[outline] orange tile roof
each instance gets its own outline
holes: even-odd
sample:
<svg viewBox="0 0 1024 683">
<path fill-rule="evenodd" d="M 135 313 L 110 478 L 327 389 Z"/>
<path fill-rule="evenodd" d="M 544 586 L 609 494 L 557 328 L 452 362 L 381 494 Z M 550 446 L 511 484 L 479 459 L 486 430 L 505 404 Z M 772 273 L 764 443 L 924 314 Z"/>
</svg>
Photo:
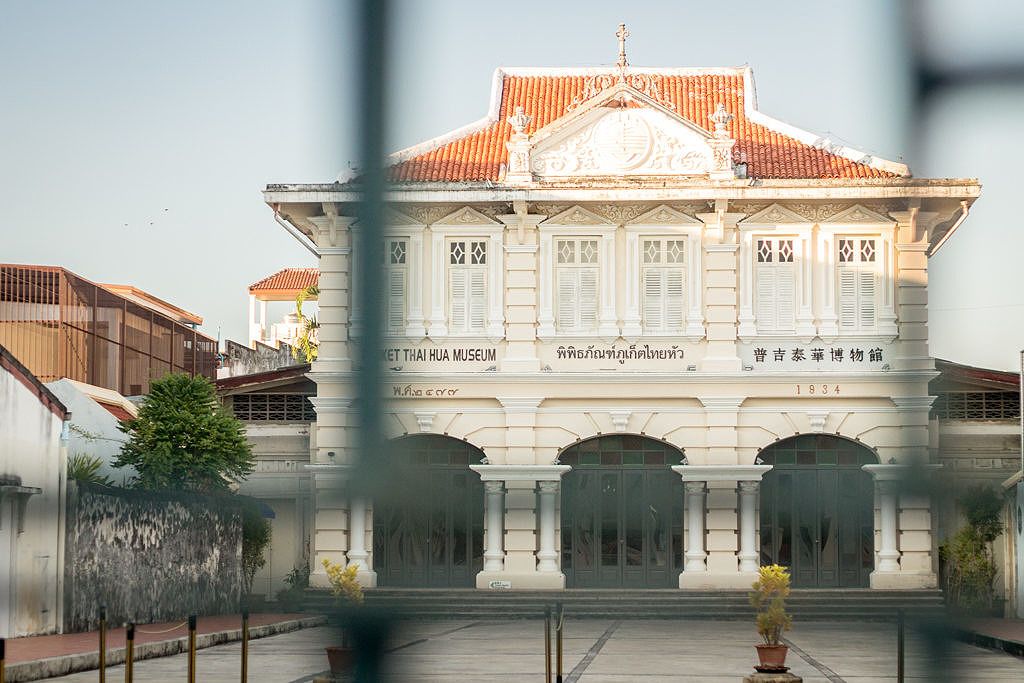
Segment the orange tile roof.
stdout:
<svg viewBox="0 0 1024 683">
<path fill-rule="evenodd" d="M 644 74 L 652 79 L 668 108 L 706 130 L 711 126 L 708 118 L 720 101 L 733 116 L 728 131 L 737 141 L 734 151 L 734 160 L 747 162 L 747 177 L 769 179 L 835 178 L 840 179 L 881 178 L 910 175 L 906 167 L 850 149 L 830 145 L 829 141 L 777 121 L 757 111 L 751 71 L 748 67 L 715 69 L 631 69 L 629 74 Z M 500 69 L 495 73 L 496 89 L 490 115 L 477 123 L 394 155 L 391 175 L 394 182 L 447 182 L 498 181 L 509 156 L 505 145 L 513 131 L 505 119 L 520 105 L 532 119 L 526 131 L 530 135 L 563 116 L 575 97 L 582 99 L 588 80 L 595 74 L 608 73 L 595 70 Z"/>
<path fill-rule="evenodd" d="M 319 277 L 319 268 L 285 268 L 249 286 L 248 290 L 250 294 L 273 291 L 292 290 L 298 292 L 318 283 Z"/>
</svg>

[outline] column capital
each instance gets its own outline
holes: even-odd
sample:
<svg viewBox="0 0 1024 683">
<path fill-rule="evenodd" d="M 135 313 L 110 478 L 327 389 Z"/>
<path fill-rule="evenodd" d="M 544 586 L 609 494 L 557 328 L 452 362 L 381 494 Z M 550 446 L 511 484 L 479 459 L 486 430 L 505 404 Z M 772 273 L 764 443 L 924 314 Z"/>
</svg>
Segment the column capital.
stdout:
<svg viewBox="0 0 1024 683">
<path fill-rule="evenodd" d="M 772 469 L 773 465 L 677 465 L 670 468 L 680 476 L 684 482 L 718 482 L 741 481 L 759 481 L 766 472 Z"/>
<path fill-rule="evenodd" d="M 486 493 L 493 494 L 504 492 L 504 481 L 500 480 L 484 480 L 483 482 L 484 488 Z"/>
<path fill-rule="evenodd" d="M 746 397 L 724 397 L 714 396 L 702 397 L 697 397 L 707 412 L 736 412 L 744 401 Z"/>
<path fill-rule="evenodd" d="M 500 396 L 496 398 L 503 408 L 506 413 L 536 413 L 539 406 L 545 399 L 544 397 L 502 397 Z"/>
<path fill-rule="evenodd" d="M 706 485 L 704 481 L 686 481 L 684 485 L 686 492 L 691 495 L 704 495 L 706 492 Z"/>
<path fill-rule="evenodd" d="M 753 495 L 757 493 L 760 485 L 760 481 L 746 480 L 739 480 L 738 485 L 740 495 Z"/>
<path fill-rule="evenodd" d="M 560 481 L 538 481 L 538 488 L 542 494 L 546 494 L 557 493 L 559 487 Z"/>
<path fill-rule="evenodd" d="M 469 466 L 470 469 L 478 473 L 483 481 L 494 480 L 507 481 L 550 481 L 557 482 L 564 474 L 572 469 L 570 465 L 488 465 L 478 464 Z"/>
</svg>

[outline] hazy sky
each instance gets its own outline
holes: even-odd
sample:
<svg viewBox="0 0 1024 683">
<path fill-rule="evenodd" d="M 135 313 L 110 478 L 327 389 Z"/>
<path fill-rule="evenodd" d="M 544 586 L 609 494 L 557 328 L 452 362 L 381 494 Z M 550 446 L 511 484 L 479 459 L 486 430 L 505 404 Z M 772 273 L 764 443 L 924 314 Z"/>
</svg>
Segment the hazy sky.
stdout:
<svg viewBox="0 0 1024 683">
<path fill-rule="evenodd" d="M 4 95 L 0 113 L 0 261 L 59 264 L 95 281 L 131 283 L 205 317 L 205 332 L 246 341 L 247 285 L 282 267 L 316 264 L 274 221 L 259 192 L 269 182 L 321 182 L 333 179 L 353 155 L 352 127 L 359 104 L 353 89 L 354 42 L 350 3 L 342 0 L 129 2 L 117 1 L 0 0 L 0 79 Z M 408 0 L 397 5 L 392 86 L 392 148 L 406 147 L 476 119 L 485 114 L 491 75 L 496 66 L 580 66 L 612 64 L 616 55 L 615 27 L 622 20 L 630 26 L 629 59 L 636 66 L 754 66 L 760 108 L 772 116 L 888 158 L 906 161 L 917 176 L 980 177 L 985 189 L 967 221 L 931 263 L 931 348 L 937 357 L 1013 370 L 1024 339 L 1021 267 L 1024 234 L 1014 218 L 1017 174 L 1008 172 L 1024 154 L 1024 137 L 1012 135 L 1024 110 L 1024 92 L 978 88 L 942 97 L 927 120 L 906 122 L 908 83 L 896 2 L 602 2 Z M 930 55 L 947 65 L 972 65 L 993 57 L 1021 59 L 1021 42 L 1012 32 L 1024 22 L 1024 10 L 1014 3 L 926 1 Z M 915 154 L 911 135 L 923 135 L 926 144 Z"/>
</svg>

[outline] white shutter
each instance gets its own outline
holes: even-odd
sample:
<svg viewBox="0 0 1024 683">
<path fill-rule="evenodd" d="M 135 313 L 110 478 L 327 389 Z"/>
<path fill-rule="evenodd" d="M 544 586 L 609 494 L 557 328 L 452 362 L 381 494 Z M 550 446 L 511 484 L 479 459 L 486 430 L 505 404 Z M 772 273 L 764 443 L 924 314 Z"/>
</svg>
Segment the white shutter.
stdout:
<svg viewBox="0 0 1024 683">
<path fill-rule="evenodd" d="M 876 325 L 876 305 L 875 301 L 876 285 L 876 273 L 866 264 L 858 270 L 856 283 L 857 291 L 857 313 L 859 326 L 863 330 L 873 329 Z"/>
<path fill-rule="evenodd" d="M 666 326 L 671 330 L 678 330 L 683 327 L 685 302 L 686 296 L 684 271 L 680 269 L 668 269 L 665 275 L 665 316 Z"/>
<path fill-rule="evenodd" d="M 663 313 L 665 294 L 664 272 L 654 268 L 646 268 L 643 275 L 643 306 L 642 315 L 645 328 L 649 330 L 661 330 L 665 324 Z"/>
<path fill-rule="evenodd" d="M 858 294 L 858 273 L 855 266 L 851 263 L 839 263 L 839 324 L 841 328 L 853 330 L 857 328 Z"/>
<path fill-rule="evenodd" d="M 771 263 L 756 263 L 756 289 L 755 296 L 756 300 L 755 313 L 758 332 L 774 331 L 776 327 L 776 270 Z"/>
<path fill-rule="evenodd" d="M 776 317 L 775 324 L 775 329 L 780 332 L 795 332 L 795 280 L 796 272 L 794 263 L 787 262 L 775 264 L 775 313 Z"/>
<path fill-rule="evenodd" d="M 596 330 L 598 326 L 598 268 L 584 268 L 579 270 L 578 296 L 579 300 L 579 315 L 578 328 L 588 332 Z"/>
<path fill-rule="evenodd" d="M 576 327 L 578 318 L 579 288 L 579 270 L 571 268 L 561 268 L 557 270 L 556 296 L 557 326 L 562 330 L 571 330 Z"/>
<path fill-rule="evenodd" d="M 404 270 L 397 268 L 388 270 L 388 292 L 387 325 L 389 332 L 399 332 L 405 327 L 405 310 L 406 274 Z"/>
<path fill-rule="evenodd" d="M 467 273 L 465 269 L 452 267 L 449 271 L 449 300 L 450 312 L 449 319 L 451 332 L 464 332 L 468 330 L 467 317 L 469 306 L 467 286 Z"/>
<path fill-rule="evenodd" d="M 487 301 L 486 294 L 486 270 L 476 269 L 469 272 L 468 300 L 469 306 L 469 313 L 468 328 L 474 332 L 484 332 L 485 326 Z"/>
</svg>

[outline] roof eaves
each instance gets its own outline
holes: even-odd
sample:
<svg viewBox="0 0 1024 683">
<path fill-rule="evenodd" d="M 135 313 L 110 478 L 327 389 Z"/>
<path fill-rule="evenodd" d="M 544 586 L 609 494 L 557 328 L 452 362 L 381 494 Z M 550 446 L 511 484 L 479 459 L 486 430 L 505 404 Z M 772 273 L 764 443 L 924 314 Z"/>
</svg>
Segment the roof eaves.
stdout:
<svg viewBox="0 0 1024 683">
<path fill-rule="evenodd" d="M 746 118 L 751 122 L 792 138 L 807 145 L 853 162 L 908 178 L 912 175 L 909 168 L 906 164 L 885 159 L 846 145 L 837 147 L 830 144 L 830 139 L 781 121 L 761 112 L 757 109 L 756 92 L 752 69 L 748 65 L 742 69 L 744 80 L 744 106 Z"/>
</svg>

